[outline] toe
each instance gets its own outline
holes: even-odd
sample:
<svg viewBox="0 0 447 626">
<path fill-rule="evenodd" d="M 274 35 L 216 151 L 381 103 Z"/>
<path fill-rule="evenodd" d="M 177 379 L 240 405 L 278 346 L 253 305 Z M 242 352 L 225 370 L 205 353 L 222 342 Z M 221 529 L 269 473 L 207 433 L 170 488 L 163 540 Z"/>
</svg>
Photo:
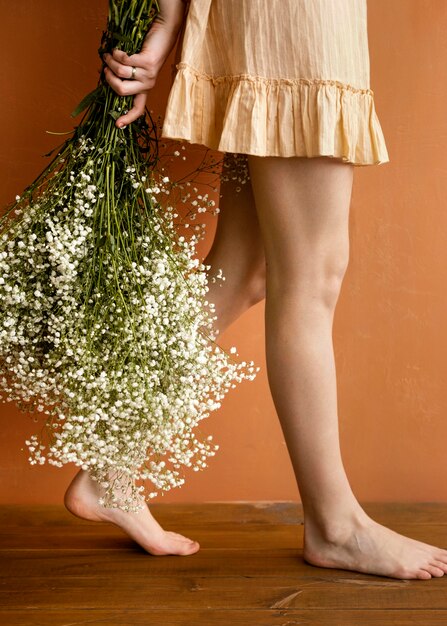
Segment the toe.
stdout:
<svg viewBox="0 0 447 626">
<path fill-rule="evenodd" d="M 436 577 L 440 577 L 444 575 L 444 571 L 437 566 L 433 564 L 428 564 L 424 569 L 428 571 L 431 575 Z"/>
<path fill-rule="evenodd" d="M 177 533 L 169 532 L 171 539 L 173 543 L 173 548 L 175 545 L 175 552 L 183 554 L 189 554 L 196 551 L 200 548 L 200 544 L 197 542 Z"/>
<path fill-rule="evenodd" d="M 428 571 L 424 569 L 420 569 L 416 574 L 416 578 L 421 579 L 431 579 L 432 577 L 432 576 L 429 571 Z"/>
<path fill-rule="evenodd" d="M 188 555 L 197 552 L 200 547 L 198 543 L 194 542 L 195 543 L 189 544 L 185 543 L 182 547 L 179 552 L 179 554 L 184 555 Z"/>
<path fill-rule="evenodd" d="M 442 561 L 435 560 L 434 562 L 433 560 L 433 564 L 440 569 L 445 573 L 447 572 L 447 563 L 446 563 Z"/>
<path fill-rule="evenodd" d="M 169 535 L 170 534 L 176 538 L 189 543 L 194 543 L 194 540 L 191 539 L 185 536 L 175 532 L 169 531 Z"/>
<path fill-rule="evenodd" d="M 433 555 L 435 559 L 441 562 L 443 562 L 447 564 L 447 553 L 446 553 L 443 551 L 441 552 L 436 553 Z"/>
</svg>

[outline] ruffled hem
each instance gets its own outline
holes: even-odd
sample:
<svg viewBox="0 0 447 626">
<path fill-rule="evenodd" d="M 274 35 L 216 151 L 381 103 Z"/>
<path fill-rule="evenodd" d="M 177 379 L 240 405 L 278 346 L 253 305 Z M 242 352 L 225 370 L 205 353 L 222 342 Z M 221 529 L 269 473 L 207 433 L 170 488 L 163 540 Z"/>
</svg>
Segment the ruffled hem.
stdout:
<svg viewBox="0 0 447 626">
<path fill-rule="evenodd" d="M 336 157 L 355 165 L 370 165 L 390 162 L 382 130 L 374 106 L 374 92 L 370 89 L 360 89 L 335 80 L 309 79 L 274 79 L 244 75 L 215 77 L 201 72 L 184 62 L 180 62 L 170 91 L 161 136 L 201 144 L 217 151 L 250 154 L 260 156 L 325 156 Z"/>
</svg>

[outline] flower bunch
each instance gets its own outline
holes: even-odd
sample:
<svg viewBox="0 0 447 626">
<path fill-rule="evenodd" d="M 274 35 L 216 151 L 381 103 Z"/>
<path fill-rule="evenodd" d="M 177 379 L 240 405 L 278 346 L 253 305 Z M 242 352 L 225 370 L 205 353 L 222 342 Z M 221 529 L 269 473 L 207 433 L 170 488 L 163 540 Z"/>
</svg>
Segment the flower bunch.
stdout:
<svg viewBox="0 0 447 626">
<path fill-rule="evenodd" d="M 137 481 L 149 480 L 162 492 L 184 484 L 183 466 L 201 470 L 219 446 L 212 444 L 212 436 L 200 436 L 199 422 L 220 406 L 226 392 L 244 379 L 253 380 L 258 369 L 252 362 L 238 362 L 216 343 L 214 306 L 207 301 L 207 267 L 195 257 L 200 227 L 190 228 L 191 236 L 179 235 L 171 192 L 182 185 L 171 181 L 160 164 L 156 127 L 142 118 L 122 131 L 115 126 L 115 118 L 131 103 L 113 93 L 102 77 L 96 90 L 86 97 L 76 113 L 86 109 L 84 117 L 44 171 L 7 209 L 0 221 L 0 396 L 3 401 L 14 401 L 24 411 L 46 415 L 41 431 L 27 440 L 31 463 L 74 464 L 86 470 L 106 489 L 101 504 L 133 512 L 141 508 L 146 488 Z M 109 20 L 99 52 L 119 46 L 129 53 L 137 52 L 158 8 L 154 0 L 110 0 Z M 215 204 L 206 195 L 191 201 L 197 214 Z M 151 490 L 149 499 L 159 493 Z"/>
</svg>

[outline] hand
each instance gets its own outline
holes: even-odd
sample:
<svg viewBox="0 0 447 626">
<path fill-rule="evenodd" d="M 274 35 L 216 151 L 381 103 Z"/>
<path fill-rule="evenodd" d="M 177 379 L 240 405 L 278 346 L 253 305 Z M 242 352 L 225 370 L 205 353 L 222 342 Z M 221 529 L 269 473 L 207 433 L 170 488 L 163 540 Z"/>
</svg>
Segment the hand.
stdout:
<svg viewBox="0 0 447 626">
<path fill-rule="evenodd" d="M 134 95 L 132 108 L 116 120 L 116 126 L 122 128 L 131 123 L 144 114 L 148 92 L 155 85 L 158 74 L 175 44 L 184 18 L 186 5 L 184 0 L 159 0 L 160 11 L 154 20 L 139 53 L 128 56 L 123 50 L 113 49 L 112 54 L 106 53 L 102 57 L 106 65 L 104 69 L 105 79 L 118 95 L 123 96 Z M 132 78 L 132 67 L 136 68 L 134 78 Z"/>
</svg>

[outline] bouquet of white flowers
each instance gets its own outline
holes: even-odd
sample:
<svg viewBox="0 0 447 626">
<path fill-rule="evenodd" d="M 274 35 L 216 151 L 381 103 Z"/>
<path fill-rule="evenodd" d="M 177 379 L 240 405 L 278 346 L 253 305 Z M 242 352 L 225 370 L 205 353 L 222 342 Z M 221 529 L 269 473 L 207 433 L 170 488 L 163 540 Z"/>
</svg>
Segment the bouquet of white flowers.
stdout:
<svg viewBox="0 0 447 626">
<path fill-rule="evenodd" d="M 149 113 L 121 131 L 114 123 L 121 111 L 130 108 L 130 98 L 116 95 L 101 74 L 98 87 L 85 98 L 73 115 L 85 112 L 80 122 L 39 177 L 10 205 L 0 220 L 0 396 L 3 401 L 14 401 L 24 411 L 46 414 L 40 433 L 27 440 L 31 464 L 48 462 L 58 467 L 71 462 L 86 470 L 107 489 L 101 504 L 129 511 L 140 509 L 146 488 L 136 481 L 149 479 L 162 492 L 183 484 L 182 466 L 201 470 L 219 447 L 211 443 L 212 437 L 197 437 L 198 423 L 221 405 L 222 398 L 235 383 L 256 377 L 253 361 L 239 363 L 217 344 L 213 324 L 213 305 L 207 302 L 207 267 L 195 257 L 196 233 L 187 238 L 176 233 L 175 207 L 169 205 L 169 193 L 174 185 L 160 168 L 156 128 Z M 118 47 L 130 54 L 137 52 L 158 10 L 156 0 L 110 0 L 109 20 L 102 37 L 100 53 Z"/>
</svg>

